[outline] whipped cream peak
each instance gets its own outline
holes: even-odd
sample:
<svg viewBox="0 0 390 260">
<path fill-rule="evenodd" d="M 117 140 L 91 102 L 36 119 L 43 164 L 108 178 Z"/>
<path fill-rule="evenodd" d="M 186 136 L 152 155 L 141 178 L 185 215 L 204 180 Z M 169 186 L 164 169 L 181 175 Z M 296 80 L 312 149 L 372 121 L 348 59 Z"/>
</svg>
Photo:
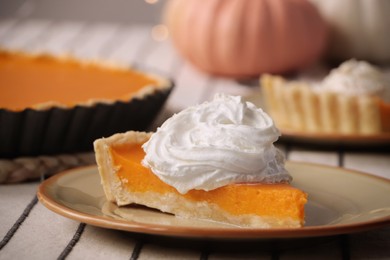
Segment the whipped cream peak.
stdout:
<svg viewBox="0 0 390 260">
<path fill-rule="evenodd" d="M 149 167 L 162 181 L 174 187 L 181 193 L 185 193 L 193 189 L 209 191 L 233 183 L 263 182 L 268 183 L 288 182 L 292 179 L 284 167 L 284 157 L 273 145 L 280 135 L 271 118 L 262 110 L 251 103 L 243 101 L 242 97 L 217 94 L 211 102 L 207 102 L 185 109 L 167 120 L 151 137 L 143 146 L 146 155 L 142 162 L 145 167 Z"/>
<path fill-rule="evenodd" d="M 349 95 L 370 95 L 383 96 L 386 87 L 389 83 L 381 71 L 372 65 L 364 61 L 358 61 L 353 59 L 347 61 L 343 63 L 337 68 L 332 70 L 328 76 L 323 80 L 322 85 L 323 90 L 330 91 L 338 93 L 343 93 Z"/>
</svg>

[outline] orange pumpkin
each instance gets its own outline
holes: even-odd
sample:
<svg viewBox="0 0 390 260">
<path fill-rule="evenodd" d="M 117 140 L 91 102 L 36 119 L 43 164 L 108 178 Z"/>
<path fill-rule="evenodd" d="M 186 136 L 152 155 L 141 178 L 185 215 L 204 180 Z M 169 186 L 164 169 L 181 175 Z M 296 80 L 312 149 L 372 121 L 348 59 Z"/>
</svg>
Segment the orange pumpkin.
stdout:
<svg viewBox="0 0 390 260">
<path fill-rule="evenodd" d="M 326 46 L 327 27 L 316 8 L 306 0 L 181 0 L 170 0 L 167 4 L 165 10 L 165 22 L 169 30 L 173 43 L 181 54 L 200 69 L 213 74 L 235 77 L 244 77 L 257 76 L 262 73 L 281 73 L 299 69 L 310 64 L 319 58 Z"/>
</svg>

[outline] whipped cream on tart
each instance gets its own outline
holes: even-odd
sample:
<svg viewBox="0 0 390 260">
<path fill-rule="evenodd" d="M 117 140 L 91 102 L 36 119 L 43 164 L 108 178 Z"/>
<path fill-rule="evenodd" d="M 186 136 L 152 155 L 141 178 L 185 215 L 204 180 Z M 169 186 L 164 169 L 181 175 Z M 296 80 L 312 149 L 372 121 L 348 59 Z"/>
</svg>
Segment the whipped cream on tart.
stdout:
<svg viewBox="0 0 390 260">
<path fill-rule="evenodd" d="M 204 219 L 222 222 L 244 227 L 301 227 L 304 222 L 304 205 L 307 200 L 304 192 L 290 185 L 291 177 L 284 167 L 284 157 L 273 145 L 280 134 L 270 117 L 259 108 L 239 97 L 223 95 L 216 95 L 213 101 L 190 107 L 171 117 L 154 133 L 128 132 L 101 139 L 95 141 L 95 152 L 102 183 L 108 200 L 120 205 L 140 204 L 182 217 Z"/>
</svg>

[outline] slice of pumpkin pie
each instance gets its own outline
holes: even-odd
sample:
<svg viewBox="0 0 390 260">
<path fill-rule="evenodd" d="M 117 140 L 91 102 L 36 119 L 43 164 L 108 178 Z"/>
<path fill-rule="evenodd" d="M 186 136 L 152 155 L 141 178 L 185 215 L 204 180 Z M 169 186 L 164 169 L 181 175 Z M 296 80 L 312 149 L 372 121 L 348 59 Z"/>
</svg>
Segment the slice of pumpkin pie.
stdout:
<svg viewBox="0 0 390 260">
<path fill-rule="evenodd" d="M 102 183 L 107 199 L 121 206 L 132 204 L 138 204 L 186 218 L 197 218 L 227 223 L 243 227 L 269 228 L 274 227 L 301 227 L 304 223 L 304 206 L 307 200 L 307 194 L 290 185 L 291 177 L 284 167 L 284 158 L 273 144 L 279 136 L 279 132 L 268 115 L 251 103 L 243 101 L 241 97 L 217 95 L 212 102 L 208 102 L 186 109 L 170 118 L 154 133 L 137 132 L 133 131 L 117 134 L 107 138 L 98 139 L 94 143 L 96 158 Z"/>
</svg>

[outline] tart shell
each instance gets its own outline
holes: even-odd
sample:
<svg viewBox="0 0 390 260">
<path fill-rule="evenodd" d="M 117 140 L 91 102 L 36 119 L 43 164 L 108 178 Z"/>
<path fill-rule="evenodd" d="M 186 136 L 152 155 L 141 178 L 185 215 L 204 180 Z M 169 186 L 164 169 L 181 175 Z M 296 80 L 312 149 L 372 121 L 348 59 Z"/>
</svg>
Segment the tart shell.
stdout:
<svg viewBox="0 0 390 260">
<path fill-rule="evenodd" d="M 386 104 L 378 98 L 373 96 L 352 96 L 344 95 L 328 92 L 316 92 L 307 83 L 296 81 L 288 81 L 281 77 L 269 75 L 263 75 L 260 79 L 260 83 L 268 112 L 275 121 L 278 127 L 283 130 L 304 132 L 314 134 L 366 135 L 375 135 L 388 132 L 388 120 L 387 116 L 390 110 L 390 106 Z"/>
<path fill-rule="evenodd" d="M 70 107 L 64 107 L 60 105 L 47 103 L 35 108 L 30 108 L 20 111 L 13 111 L 6 109 L 0 109 L 0 158 L 15 158 L 25 156 L 52 155 L 84 152 L 93 150 L 93 141 L 99 138 L 109 136 L 115 133 L 131 130 L 146 130 L 160 110 L 168 97 L 174 85 L 173 81 L 167 80 L 161 80 L 162 87 L 147 86 L 127 101 L 92 100 L 86 104 Z"/>
</svg>

